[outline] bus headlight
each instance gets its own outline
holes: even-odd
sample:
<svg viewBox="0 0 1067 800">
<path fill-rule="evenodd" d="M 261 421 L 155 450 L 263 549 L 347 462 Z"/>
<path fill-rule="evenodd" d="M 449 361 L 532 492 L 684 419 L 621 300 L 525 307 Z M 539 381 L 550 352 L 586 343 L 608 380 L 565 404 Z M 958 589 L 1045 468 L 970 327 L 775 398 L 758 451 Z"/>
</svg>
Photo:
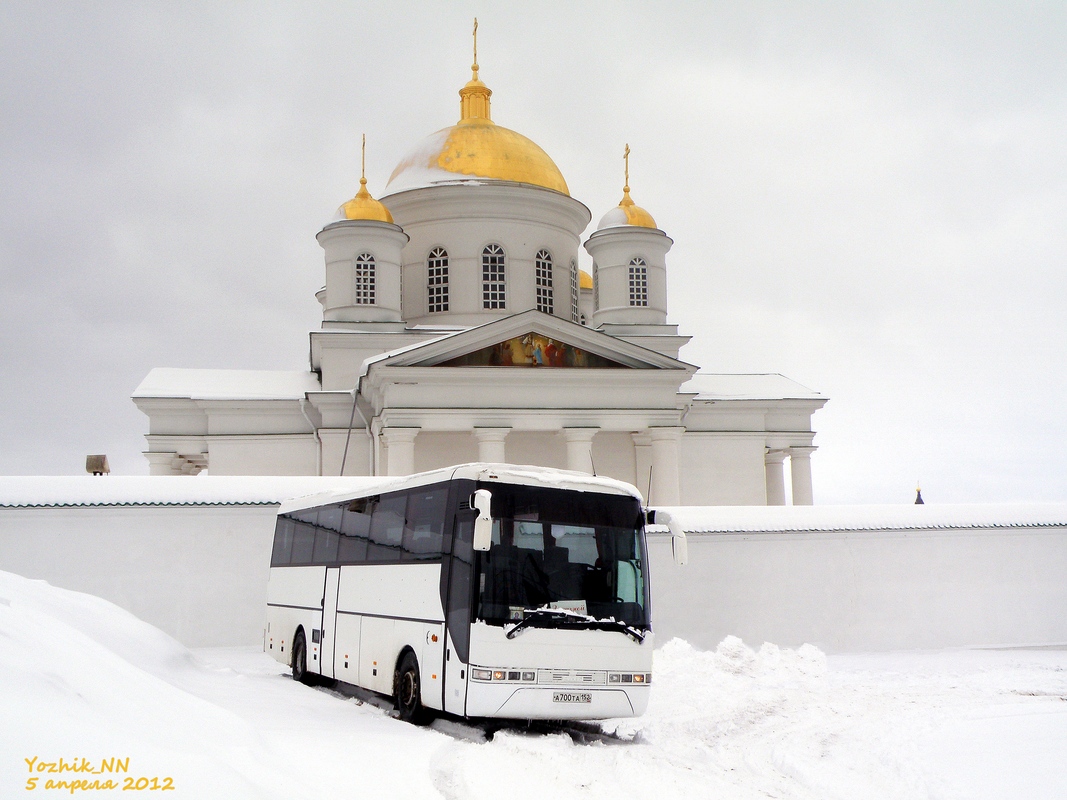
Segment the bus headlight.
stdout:
<svg viewBox="0 0 1067 800">
<path fill-rule="evenodd" d="M 499 669 L 491 669 L 472 667 L 470 671 L 471 678 L 477 681 L 523 683 L 536 683 L 536 672 L 529 670 Z"/>
<path fill-rule="evenodd" d="M 649 684 L 651 681 L 651 673 L 608 673 L 608 683 L 614 683 Z"/>
</svg>

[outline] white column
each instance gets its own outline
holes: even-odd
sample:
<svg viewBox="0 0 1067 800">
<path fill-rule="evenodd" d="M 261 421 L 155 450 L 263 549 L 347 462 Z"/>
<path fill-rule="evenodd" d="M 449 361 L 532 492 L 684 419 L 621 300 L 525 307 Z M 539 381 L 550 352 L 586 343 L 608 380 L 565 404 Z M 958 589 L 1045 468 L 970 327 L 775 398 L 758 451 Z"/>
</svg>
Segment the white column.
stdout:
<svg viewBox="0 0 1067 800">
<path fill-rule="evenodd" d="M 651 488 L 650 481 L 650 472 L 652 460 L 651 451 L 651 438 L 647 432 L 642 431 L 630 434 L 634 442 L 635 454 L 635 485 L 641 492 L 647 504 Z"/>
<path fill-rule="evenodd" d="M 505 448 L 506 438 L 511 429 L 507 427 L 474 427 L 474 435 L 478 443 L 478 461 L 488 463 L 506 463 Z"/>
<path fill-rule="evenodd" d="M 567 468 L 571 470 L 591 474 L 595 471 L 592 459 L 592 441 L 599 428 L 565 428 L 561 431 L 566 443 L 567 457 Z"/>
<path fill-rule="evenodd" d="M 766 486 L 767 505 L 786 505 L 786 500 L 784 478 L 784 461 L 788 453 L 784 450 L 777 450 L 767 449 L 765 456 Z"/>
<path fill-rule="evenodd" d="M 387 469 L 387 476 L 399 476 L 412 474 L 415 470 L 414 465 L 414 441 L 419 432 L 419 428 L 383 427 L 380 432 L 386 447 Z"/>
<path fill-rule="evenodd" d="M 817 448 L 813 446 L 795 446 L 789 448 L 793 501 L 793 505 L 813 505 L 812 479 L 811 475 L 810 456 Z"/>
<path fill-rule="evenodd" d="M 680 501 L 680 486 L 679 453 L 681 436 L 685 429 L 681 427 L 660 427 L 647 430 L 651 438 L 652 458 L 651 496 L 647 499 L 650 504 L 658 506 L 678 505 Z"/>
</svg>

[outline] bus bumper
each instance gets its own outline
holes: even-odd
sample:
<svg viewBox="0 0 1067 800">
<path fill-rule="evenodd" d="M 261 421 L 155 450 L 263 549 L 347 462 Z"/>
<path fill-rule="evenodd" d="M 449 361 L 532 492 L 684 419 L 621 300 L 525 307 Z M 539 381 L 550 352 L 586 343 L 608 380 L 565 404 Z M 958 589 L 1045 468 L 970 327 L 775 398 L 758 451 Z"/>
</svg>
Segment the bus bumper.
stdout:
<svg viewBox="0 0 1067 800">
<path fill-rule="evenodd" d="M 608 719 L 641 715 L 647 707 L 649 687 L 608 688 L 524 687 L 481 685 L 469 688 L 467 700 L 467 715 L 473 717 L 499 717 L 515 719 Z"/>
</svg>

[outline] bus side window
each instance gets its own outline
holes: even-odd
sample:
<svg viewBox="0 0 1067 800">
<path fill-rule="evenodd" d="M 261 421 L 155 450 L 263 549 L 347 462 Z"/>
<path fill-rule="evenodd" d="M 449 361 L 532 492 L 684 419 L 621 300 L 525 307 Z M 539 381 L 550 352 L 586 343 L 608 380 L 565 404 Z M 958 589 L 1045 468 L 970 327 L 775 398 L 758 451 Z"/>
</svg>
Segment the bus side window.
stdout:
<svg viewBox="0 0 1067 800">
<path fill-rule="evenodd" d="M 367 558 L 368 542 L 373 511 L 376 501 L 372 499 L 361 498 L 350 502 L 344 512 L 341 527 L 341 537 L 338 550 L 338 562 L 348 564 L 365 562 Z"/>
<path fill-rule="evenodd" d="M 313 563 L 318 564 L 332 565 L 337 563 L 338 557 L 338 550 L 343 509 L 343 504 L 334 504 L 320 508 L 318 515 L 318 524 L 313 555 Z"/>
<path fill-rule="evenodd" d="M 433 488 L 417 489 L 411 492 L 408 500 L 405 525 L 403 531 L 402 560 L 435 560 L 440 558 L 442 553 L 444 521 L 448 500 L 448 485 Z"/>
<path fill-rule="evenodd" d="M 406 492 L 382 497 L 374 511 L 371 524 L 368 561 L 399 561 L 401 557 L 401 546 L 406 512 L 407 498 Z"/>
<path fill-rule="evenodd" d="M 295 524 L 292 519 L 286 516 L 279 516 L 276 523 L 276 529 L 271 561 L 271 567 L 290 565 Z"/>
<path fill-rule="evenodd" d="M 316 531 L 316 525 L 317 509 L 296 512 L 292 515 L 294 519 L 294 534 L 291 563 L 295 566 L 312 564 Z"/>
</svg>

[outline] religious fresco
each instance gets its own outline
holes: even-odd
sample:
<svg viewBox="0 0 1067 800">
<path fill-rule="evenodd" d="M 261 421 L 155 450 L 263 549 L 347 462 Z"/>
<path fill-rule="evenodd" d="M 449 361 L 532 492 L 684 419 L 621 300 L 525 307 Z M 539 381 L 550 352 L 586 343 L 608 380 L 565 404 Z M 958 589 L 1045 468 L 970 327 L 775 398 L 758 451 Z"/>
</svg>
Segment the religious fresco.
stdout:
<svg viewBox="0 0 1067 800">
<path fill-rule="evenodd" d="M 465 367 L 470 366 L 518 366 L 572 368 L 626 368 L 622 364 L 554 339 L 539 334 L 531 333 L 520 337 L 516 337 L 489 347 L 442 362 L 439 366 Z"/>
</svg>

